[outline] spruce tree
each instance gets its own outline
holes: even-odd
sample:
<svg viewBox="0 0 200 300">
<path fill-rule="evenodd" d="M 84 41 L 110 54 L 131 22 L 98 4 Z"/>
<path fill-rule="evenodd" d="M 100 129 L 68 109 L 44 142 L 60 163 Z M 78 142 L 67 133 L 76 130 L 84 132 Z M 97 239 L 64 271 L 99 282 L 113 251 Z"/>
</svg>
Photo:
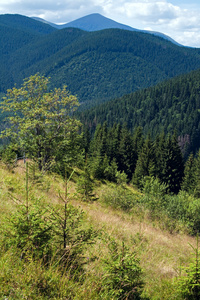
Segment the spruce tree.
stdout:
<svg viewBox="0 0 200 300">
<path fill-rule="evenodd" d="M 184 190 L 191 193 L 192 192 L 193 194 L 196 186 L 195 173 L 195 164 L 194 155 L 192 154 L 191 153 L 185 165 L 184 172 L 184 176 L 182 186 L 181 185 L 182 190 Z"/>
<path fill-rule="evenodd" d="M 137 186 L 141 188 L 142 186 L 142 178 L 146 176 L 155 176 L 155 170 L 156 172 L 155 163 L 155 155 L 154 150 L 153 143 L 149 135 L 145 141 L 141 151 L 138 158 L 134 175 L 133 180 L 133 181 Z"/>
<path fill-rule="evenodd" d="M 123 172 L 124 171 L 127 175 L 129 180 L 131 179 L 135 169 L 136 163 L 136 154 L 133 147 L 133 142 L 132 137 L 130 133 L 127 128 L 123 127 L 121 133 L 121 137 L 119 147 L 119 158 L 118 165 L 119 171 Z"/>
<path fill-rule="evenodd" d="M 195 196 L 195 197 L 199 197 L 200 195 L 200 150 L 199 150 L 196 157 L 195 156 L 194 163 L 194 176 L 193 174 L 194 178 L 194 192 L 193 192 Z"/>
<path fill-rule="evenodd" d="M 91 178 L 90 172 L 90 168 L 86 161 L 84 170 L 82 174 L 81 174 L 77 183 L 77 190 L 82 196 L 82 200 L 85 201 L 93 200 L 94 199 L 94 195 L 93 192 L 94 186 L 93 182 Z"/>
<path fill-rule="evenodd" d="M 156 138 L 154 142 L 154 149 L 155 155 L 156 169 L 155 174 L 156 172 L 156 177 L 158 177 L 161 181 L 165 180 L 163 178 L 164 175 L 163 172 L 165 165 L 166 147 L 166 137 L 163 131 L 161 134 L 156 136 Z"/>
<path fill-rule="evenodd" d="M 121 137 L 122 128 L 121 124 L 117 124 L 115 123 L 109 133 L 109 137 L 110 151 L 110 158 L 112 161 L 114 158 L 119 165 L 120 160 L 120 156 L 119 149 Z"/>
<path fill-rule="evenodd" d="M 174 193 L 178 193 L 181 187 L 182 182 L 184 174 L 184 164 L 182 155 L 181 150 L 178 144 L 178 141 L 176 137 L 176 133 L 174 133 L 172 137 L 170 135 L 166 138 L 164 155 L 163 156 L 163 163 L 162 167 L 161 178 L 160 178 L 162 182 L 168 185 L 169 189 L 170 192 Z"/>
</svg>

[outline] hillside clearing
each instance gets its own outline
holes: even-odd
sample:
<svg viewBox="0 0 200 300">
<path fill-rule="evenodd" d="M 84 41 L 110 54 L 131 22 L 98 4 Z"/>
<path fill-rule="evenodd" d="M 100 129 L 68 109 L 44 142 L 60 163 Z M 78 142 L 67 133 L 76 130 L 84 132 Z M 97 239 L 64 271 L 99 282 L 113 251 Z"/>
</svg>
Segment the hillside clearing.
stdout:
<svg viewBox="0 0 200 300">
<path fill-rule="evenodd" d="M 88 223 L 93 225 L 94 228 L 100 230 L 105 234 L 112 237 L 120 244 L 124 243 L 130 250 L 134 250 L 138 255 L 144 273 L 145 289 L 146 294 L 153 299 L 169 299 L 174 288 L 172 284 L 174 278 L 180 274 L 180 266 L 186 266 L 190 261 L 192 249 L 190 245 L 196 246 L 196 238 L 183 234 L 171 234 L 167 231 L 162 230 L 155 224 L 151 223 L 147 217 L 143 218 L 137 214 L 127 213 L 117 210 L 105 205 L 101 201 L 101 196 L 99 190 L 104 190 L 104 185 L 98 187 L 99 200 L 92 202 L 83 202 L 74 196 L 75 188 L 75 183 L 70 182 L 69 187 L 70 194 L 69 195 L 70 202 L 73 206 L 81 208 L 86 214 Z M 2 215 L 8 215 L 13 209 L 13 203 L 8 195 L 12 193 L 16 197 L 22 198 L 23 191 L 25 184 L 25 168 L 22 163 L 11 172 L 1 166 L 0 170 L 1 196 L 0 210 Z M 30 182 L 30 191 L 32 194 L 34 189 L 34 195 L 38 197 L 47 199 L 47 202 L 58 203 L 59 201 L 58 191 L 64 190 L 63 183 L 57 175 L 53 176 L 43 176 L 41 185 L 34 184 Z M 92 255 L 97 256 L 100 252 L 102 257 L 106 256 L 107 252 L 105 245 L 99 240 L 97 244 L 92 245 L 86 250 Z M 99 272 L 103 272 L 98 264 L 102 258 L 98 258 L 95 262 L 90 264 L 89 269 L 96 277 Z"/>
</svg>

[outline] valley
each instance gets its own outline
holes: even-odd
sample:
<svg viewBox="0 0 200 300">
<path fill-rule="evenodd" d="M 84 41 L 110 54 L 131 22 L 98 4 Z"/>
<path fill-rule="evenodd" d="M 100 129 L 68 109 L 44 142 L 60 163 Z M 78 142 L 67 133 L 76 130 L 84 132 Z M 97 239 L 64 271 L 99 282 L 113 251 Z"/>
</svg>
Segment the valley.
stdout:
<svg viewBox="0 0 200 300">
<path fill-rule="evenodd" d="M 98 14 L 93 14 L 61 26 L 16 14 L 0 16 L 0 166 L 0 299 L 88 299 L 137 300 L 200 299 L 199 241 L 200 221 L 200 68 L 200 49 L 181 46 L 163 34 L 128 28 Z"/>
</svg>

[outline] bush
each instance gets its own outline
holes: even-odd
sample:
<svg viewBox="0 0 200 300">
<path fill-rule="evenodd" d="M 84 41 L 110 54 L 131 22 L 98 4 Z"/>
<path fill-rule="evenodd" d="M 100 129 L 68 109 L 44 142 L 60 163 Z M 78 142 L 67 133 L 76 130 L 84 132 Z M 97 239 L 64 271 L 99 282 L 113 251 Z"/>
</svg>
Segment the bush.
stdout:
<svg viewBox="0 0 200 300">
<path fill-rule="evenodd" d="M 52 236 L 54 240 L 54 242 L 57 246 L 57 250 L 55 256 L 57 260 L 65 269 L 69 269 L 74 274 L 82 271 L 82 267 L 85 263 L 85 259 L 83 255 L 84 250 L 90 245 L 93 244 L 98 232 L 94 230 L 91 226 L 87 226 L 84 222 L 84 215 L 83 211 L 69 204 L 66 206 L 60 206 L 57 208 L 53 207 L 51 214 L 51 221 L 53 225 L 53 232 Z"/>
<path fill-rule="evenodd" d="M 125 211 L 130 211 L 134 206 L 137 202 L 138 200 L 137 196 L 132 193 L 128 190 L 122 186 L 115 186 L 115 189 L 111 188 L 107 189 L 109 190 L 103 194 L 102 197 L 103 202 L 117 209 L 119 208 Z"/>
<path fill-rule="evenodd" d="M 142 272 L 138 258 L 136 258 L 136 253 L 128 251 L 123 242 L 121 247 L 117 245 L 117 243 L 113 240 L 109 243 L 109 247 L 110 259 L 105 260 L 105 264 L 106 274 L 104 277 L 104 284 L 108 289 L 112 297 L 114 296 L 118 299 L 141 299 L 142 289 L 143 289 Z"/>
<path fill-rule="evenodd" d="M 90 175 L 88 167 L 85 167 L 85 169 L 83 173 L 79 176 L 79 178 L 77 182 L 77 190 L 82 196 L 82 200 L 84 201 L 95 200 L 95 196 L 93 192 L 94 188 L 94 185 Z"/>
<path fill-rule="evenodd" d="M 28 255 L 35 257 L 33 258 L 45 259 L 45 262 L 49 258 L 51 258 L 52 252 L 52 225 L 49 219 L 47 210 L 45 209 L 39 201 L 34 200 L 30 206 L 28 207 L 24 205 L 18 205 L 16 211 L 14 211 L 8 222 L 8 229 L 5 233 L 5 243 L 8 247 L 13 246 L 21 250 L 21 257 Z"/>
<path fill-rule="evenodd" d="M 144 194 L 143 198 L 142 196 L 141 198 L 141 202 L 145 204 L 145 206 L 149 209 L 151 213 L 155 214 L 162 211 L 165 205 L 165 196 L 167 189 L 167 185 L 163 183 L 162 184 L 158 178 L 156 178 L 147 176 L 143 178 L 142 183 L 143 187 L 142 191 Z"/>
<path fill-rule="evenodd" d="M 200 261 L 199 257 L 200 253 L 198 243 L 198 236 L 197 239 L 197 245 L 196 249 L 191 246 L 192 247 L 194 251 L 193 256 L 194 254 L 194 258 L 189 267 L 182 269 L 183 275 L 179 277 L 177 284 L 177 288 L 178 292 L 182 295 L 183 299 L 194 300 L 199 300 L 200 298 Z"/>
<path fill-rule="evenodd" d="M 191 234 L 195 234 L 199 232 L 200 230 L 200 204 L 199 199 L 197 199 L 193 196 L 184 191 L 181 191 L 178 195 L 168 196 L 166 196 L 166 211 L 169 217 L 178 220 L 182 221 L 187 227 L 189 231 Z"/>
<path fill-rule="evenodd" d="M 13 146 L 11 145 L 9 145 L 6 149 L 5 148 L 3 152 L 2 150 L 2 160 L 4 164 L 5 164 L 8 169 L 8 170 L 12 170 L 14 167 L 16 163 L 17 153 L 17 151 L 15 151 Z"/>
<path fill-rule="evenodd" d="M 175 228 L 176 223 L 182 223 L 188 230 L 190 234 L 197 234 L 200 230 L 200 204 L 199 199 L 195 198 L 193 195 L 189 194 L 185 191 L 180 191 L 178 195 L 170 195 L 166 193 L 167 189 L 167 185 L 160 183 L 159 179 L 150 177 L 145 177 L 143 180 L 143 191 L 144 195 L 140 198 L 141 204 L 148 208 L 151 218 L 155 218 L 160 219 L 160 216 L 165 223 L 166 221 L 166 227 L 170 227 L 172 230 L 171 226 Z"/>
</svg>

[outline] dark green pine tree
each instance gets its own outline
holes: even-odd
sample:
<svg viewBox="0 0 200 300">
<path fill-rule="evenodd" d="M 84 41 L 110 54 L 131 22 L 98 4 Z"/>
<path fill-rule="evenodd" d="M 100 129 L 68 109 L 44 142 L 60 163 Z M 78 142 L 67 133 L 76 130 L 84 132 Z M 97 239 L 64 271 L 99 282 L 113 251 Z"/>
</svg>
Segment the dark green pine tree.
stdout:
<svg viewBox="0 0 200 300">
<path fill-rule="evenodd" d="M 103 122 L 105 123 L 102 125 L 98 125 L 95 131 L 93 140 L 92 141 L 90 150 L 91 154 L 96 156 L 97 155 L 102 157 L 102 158 L 109 153 L 109 144 L 108 131 L 107 122 Z"/>
<path fill-rule="evenodd" d="M 136 154 L 136 161 L 137 161 L 139 154 L 141 151 L 144 143 L 144 139 L 143 130 L 141 126 L 138 126 L 134 132 L 133 137 L 133 148 Z"/>
<path fill-rule="evenodd" d="M 173 136 L 168 136 L 166 139 L 165 147 L 165 151 L 163 156 L 162 171 L 160 175 L 160 178 L 162 182 L 168 185 L 170 193 L 171 192 L 177 194 L 180 190 L 184 174 L 184 164 L 182 155 L 181 150 L 178 144 L 178 141 L 176 137 L 176 133 L 174 133 Z"/>
<path fill-rule="evenodd" d="M 156 136 L 154 143 L 155 161 L 155 169 L 156 177 L 157 177 L 163 181 L 163 169 L 165 165 L 166 147 L 166 137 L 164 133 L 164 132 Z"/>
<path fill-rule="evenodd" d="M 94 136 L 90 144 L 89 152 L 91 156 L 96 156 L 99 151 L 99 145 L 101 144 L 102 136 L 102 128 L 101 124 L 98 124 L 94 133 Z"/>
<path fill-rule="evenodd" d="M 142 179 L 146 176 L 155 176 L 156 167 L 155 162 L 155 156 L 153 143 L 149 135 L 145 141 L 141 151 L 139 154 L 138 159 L 136 165 L 135 171 L 133 179 L 133 181 L 140 189 L 142 186 Z"/>
<path fill-rule="evenodd" d="M 108 129 L 107 122 L 104 122 L 102 127 L 101 142 L 99 146 L 100 155 L 103 157 L 106 155 L 109 155 L 109 146 L 108 133 Z"/>
<path fill-rule="evenodd" d="M 90 169 L 86 162 L 84 170 L 82 174 L 81 174 L 77 183 L 77 190 L 82 196 L 82 200 L 85 201 L 93 200 L 94 198 L 94 192 L 93 194 L 94 185 L 90 175 Z"/>
<path fill-rule="evenodd" d="M 137 158 L 136 153 L 133 147 L 133 142 L 131 134 L 125 126 L 122 129 L 121 133 L 121 137 L 119 147 L 119 157 L 117 162 L 119 171 L 123 172 L 124 171 L 127 175 L 129 180 L 131 180 L 132 177 L 135 169 Z"/>
<path fill-rule="evenodd" d="M 107 122 L 104 122 L 103 126 L 99 125 L 96 130 L 94 136 L 93 140 L 91 144 L 90 153 L 90 160 L 92 160 L 91 167 L 94 177 L 100 179 L 104 179 L 105 177 L 105 170 L 109 165 L 110 159 L 108 155 L 109 151 L 109 146 L 108 131 Z"/>
<path fill-rule="evenodd" d="M 194 163 L 194 190 L 193 192 L 194 196 L 199 198 L 200 196 L 200 150 L 199 150 L 196 157 L 195 156 Z"/>
<path fill-rule="evenodd" d="M 84 149 L 85 155 L 85 160 L 86 158 L 86 157 L 89 151 L 90 146 L 91 138 L 90 132 L 88 127 L 85 126 L 82 131 L 82 148 Z"/>
<path fill-rule="evenodd" d="M 121 124 L 117 124 L 115 123 L 109 133 L 109 148 L 110 158 L 111 162 L 114 158 L 119 165 L 120 160 L 120 156 L 119 149 L 121 137 L 122 128 Z"/>
<path fill-rule="evenodd" d="M 196 172 L 195 167 L 195 161 L 193 153 L 192 155 L 191 153 L 185 165 L 184 171 L 184 175 L 183 182 L 181 188 L 186 191 L 193 194 L 196 186 L 196 182 L 195 173 Z"/>
</svg>

